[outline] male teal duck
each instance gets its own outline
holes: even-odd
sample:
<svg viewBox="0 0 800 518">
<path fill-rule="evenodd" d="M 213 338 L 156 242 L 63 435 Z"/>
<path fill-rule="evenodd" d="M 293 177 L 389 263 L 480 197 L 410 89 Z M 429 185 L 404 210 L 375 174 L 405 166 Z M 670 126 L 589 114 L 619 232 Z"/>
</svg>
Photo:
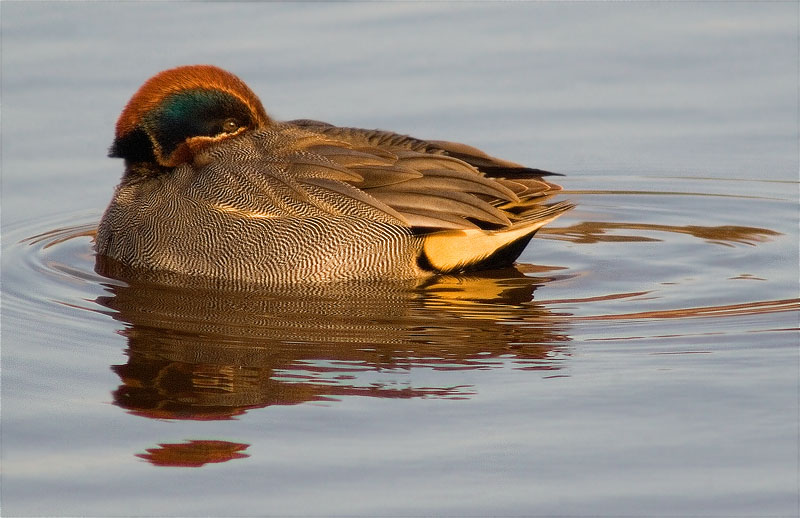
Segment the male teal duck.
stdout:
<svg viewBox="0 0 800 518">
<path fill-rule="evenodd" d="M 507 266 L 517 258 L 537 230 L 573 207 L 568 201 L 548 205 L 542 203 L 561 188 L 541 178 L 549 173 L 490 156 L 473 147 L 449 142 L 422 140 L 386 131 L 339 127 L 311 120 L 272 121 L 254 93 L 237 77 L 215 66 L 197 65 L 165 70 L 147 81 L 126 105 L 118 121 L 110 156 L 125 159 L 125 172 L 100 223 L 96 240 L 97 253 L 127 266 L 216 279 L 271 284 L 374 279 L 400 279 Z"/>
</svg>

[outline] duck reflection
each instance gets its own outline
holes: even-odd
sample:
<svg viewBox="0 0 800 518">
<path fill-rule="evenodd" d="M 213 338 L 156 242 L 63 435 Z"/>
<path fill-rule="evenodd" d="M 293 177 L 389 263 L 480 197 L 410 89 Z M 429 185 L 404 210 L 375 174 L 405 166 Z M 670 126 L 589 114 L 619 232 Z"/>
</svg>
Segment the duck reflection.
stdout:
<svg viewBox="0 0 800 518">
<path fill-rule="evenodd" d="M 462 277 L 437 277 L 419 285 L 412 281 L 316 286 L 305 289 L 269 289 L 241 286 L 187 284 L 187 278 L 165 278 L 131 271 L 102 259 L 97 265 L 99 273 L 125 282 L 108 285 L 109 295 L 98 298 L 114 318 L 126 324 L 121 332 L 128 340 L 127 363 L 111 367 L 123 382 L 113 394 L 115 404 L 133 413 L 151 418 L 209 420 L 230 419 L 253 408 L 329 400 L 351 395 L 396 398 L 436 397 L 463 398 L 472 395 L 472 387 L 439 385 L 428 375 L 424 384 L 413 383 L 410 370 L 485 369 L 509 364 L 522 369 L 558 369 L 567 337 L 550 311 L 532 301 L 535 288 L 552 278 L 546 270 L 531 277 L 514 268 Z"/>
<path fill-rule="evenodd" d="M 148 448 L 145 453 L 135 455 L 157 466 L 170 467 L 201 467 L 206 464 L 226 462 L 231 460 L 250 457 L 246 454 L 241 452 L 250 446 L 246 444 L 214 440 L 192 440 L 182 443 L 167 443 L 159 444 L 157 448 Z"/>
</svg>

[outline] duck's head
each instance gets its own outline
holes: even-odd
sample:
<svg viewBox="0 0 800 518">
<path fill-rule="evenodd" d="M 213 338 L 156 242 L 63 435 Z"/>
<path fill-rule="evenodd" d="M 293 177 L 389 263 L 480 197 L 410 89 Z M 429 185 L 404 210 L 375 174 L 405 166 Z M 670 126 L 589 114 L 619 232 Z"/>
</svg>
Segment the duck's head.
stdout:
<svg viewBox="0 0 800 518">
<path fill-rule="evenodd" d="M 108 156 L 124 158 L 129 163 L 150 163 L 165 167 L 174 167 L 192 160 L 197 153 L 212 144 L 254 129 L 269 126 L 270 120 L 257 96 L 236 76 L 217 67 L 206 65 L 194 65 L 175 68 L 161 72 L 145 82 L 128 103 L 117 122 L 114 142 Z"/>
</svg>

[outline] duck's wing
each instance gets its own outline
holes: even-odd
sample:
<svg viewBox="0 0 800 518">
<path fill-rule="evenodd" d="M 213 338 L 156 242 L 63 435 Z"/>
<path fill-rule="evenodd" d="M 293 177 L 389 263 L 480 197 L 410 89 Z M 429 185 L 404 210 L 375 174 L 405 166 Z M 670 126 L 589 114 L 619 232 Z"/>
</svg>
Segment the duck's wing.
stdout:
<svg viewBox="0 0 800 518">
<path fill-rule="evenodd" d="M 330 136 L 357 145 L 366 145 L 389 149 L 403 149 L 421 152 L 428 154 L 443 154 L 463 161 L 490 176 L 511 176 L 515 177 L 532 176 L 538 177 L 547 176 L 562 176 L 561 174 L 535 168 L 530 168 L 517 163 L 492 156 L 477 148 L 461 143 L 439 140 L 425 140 L 384 130 L 346 127 L 340 127 L 324 122 L 308 119 L 298 119 L 286 123 Z"/>
<path fill-rule="evenodd" d="M 471 146 L 438 141 L 430 142 L 386 131 L 338 127 L 316 121 L 290 121 L 287 126 L 321 136 L 320 142 L 308 146 L 308 150 L 359 176 L 361 180 L 343 179 L 399 214 L 411 227 L 422 233 L 437 229 L 501 229 L 528 218 L 530 211 L 542 206 L 543 201 L 561 188 L 542 179 L 546 172 L 492 157 Z M 480 169 L 491 170 L 495 175 L 488 175 Z"/>
<path fill-rule="evenodd" d="M 429 140 L 428 142 L 433 148 L 442 150 L 448 155 L 466 162 L 490 176 L 510 176 L 520 178 L 525 177 L 564 176 L 558 173 L 535 168 L 530 168 L 517 163 L 492 156 L 475 147 L 461 143 L 437 140 Z"/>
</svg>

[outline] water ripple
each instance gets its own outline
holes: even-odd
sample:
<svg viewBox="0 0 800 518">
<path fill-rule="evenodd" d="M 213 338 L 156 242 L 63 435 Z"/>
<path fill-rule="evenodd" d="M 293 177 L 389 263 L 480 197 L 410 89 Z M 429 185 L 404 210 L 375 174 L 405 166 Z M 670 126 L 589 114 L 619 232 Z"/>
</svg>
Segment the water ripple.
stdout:
<svg viewBox="0 0 800 518">
<path fill-rule="evenodd" d="M 665 246 L 665 257 L 679 249 L 679 236 L 688 236 L 711 245 L 755 247 L 783 237 L 778 230 L 727 224 L 697 225 L 615 221 L 575 220 L 575 215 L 564 216 L 565 226 L 548 228 L 535 246 L 537 250 L 549 240 L 562 241 L 556 264 L 528 264 L 478 275 L 440 276 L 418 282 L 375 282 L 324 285 L 301 289 L 231 286 L 145 272 L 134 272 L 108 261 L 96 262 L 92 247 L 98 215 L 80 213 L 18 225 L 4 231 L 4 317 L 31 323 L 29 315 L 45 315 L 76 335 L 87 330 L 118 333 L 127 340 L 126 363 L 111 366 L 121 383 L 113 393 L 114 403 L 138 415 L 166 419 L 229 419 L 253 408 L 359 396 L 394 398 L 470 398 L 476 387 L 429 378 L 427 382 L 413 382 L 408 373 L 422 369 L 437 372 L 507 368 L 540 371 L 549 378 L 568 363 L 576 335 L 587 341 L 702 336 L 721 327 L 720 319 L 737 318 L 737 333 L 787 327 L 765 322 L 743 324 L 748 318 L 800 311 L 800 298 L 753 299 L 758 292 L 737 293 L 720 304 L 704 304 L 685 289 L 698 289 L 707 279 L 680 279 L 682 263 L 641 262 L 629 247 L 622 257 L 607 254 L 586 270 L 579 267 L 584 247 L 570 253 L 563 246 Z M 586 191 L 572 192 L 605 196 L 625 195 L 629 216 L 646 216 L 640 191 Z M 628 275 L 615 280 L 603 278 L 604 263 L 613 260 Z M 724 282 L 768 277 L 724 269 Z M 698 258 L 713 251 L 697 249 Z M 682 193 L 645 192 L 649 194 L 686 195 Z M 69 226 L 58 226 L 61 221 L 75 222 Z M 688 324 L 697 319 L 707 324 Z"/>
</svg>

